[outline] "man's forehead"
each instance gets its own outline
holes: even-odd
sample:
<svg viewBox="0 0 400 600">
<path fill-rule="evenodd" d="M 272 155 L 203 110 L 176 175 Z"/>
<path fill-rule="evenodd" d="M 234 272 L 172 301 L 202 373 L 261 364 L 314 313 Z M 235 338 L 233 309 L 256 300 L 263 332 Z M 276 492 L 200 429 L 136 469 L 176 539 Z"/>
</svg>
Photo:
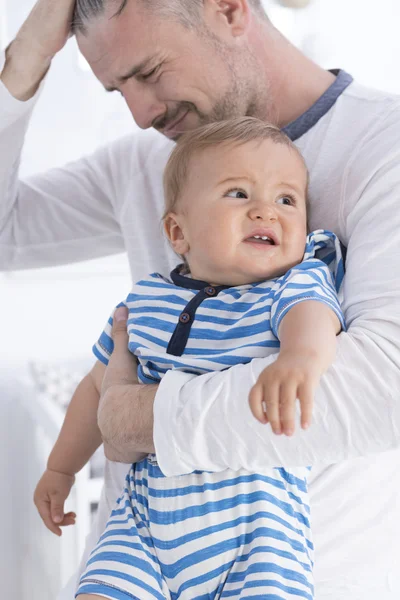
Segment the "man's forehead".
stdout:
<svg viewBox="0 0 400 600">
<path fill-rule="evenodd" d="M 87 30 L 85 34 L 77 33 L 77 42 L 82 52 L 91 64 L 96 64 L 107 60 L 107 53 L 111 59 L 121 55 L 129 49 L 137 54 L 148 45 L 149 40 L 153 41 L 154 24 L 152 23 L 154 16 L 150 11 L 138 10 L 138 2 L 134 1 L 128 3 L 121 14 L 116 14 L 116 6 L 114 2 L 109 4 L 104 13 L 96 17 L 87 24 Z"/>
<path fill-rule="evenodd" d="M 78 34 L 77 38 L 78 46 L 91 67 L 94 73 L 106 88 L 114 88 L 124 77 L 131 76 L 142 69 L 153 59 L 157 52 L 157 38 L 151 33 L 151 26 L 148 31 L 139 18 L 135 19 L 131 13 L 125 12 L 119 16 L 111 18 L 107 15 L 103 15 L 90 24 L 86 35 Z"/>
</svg>

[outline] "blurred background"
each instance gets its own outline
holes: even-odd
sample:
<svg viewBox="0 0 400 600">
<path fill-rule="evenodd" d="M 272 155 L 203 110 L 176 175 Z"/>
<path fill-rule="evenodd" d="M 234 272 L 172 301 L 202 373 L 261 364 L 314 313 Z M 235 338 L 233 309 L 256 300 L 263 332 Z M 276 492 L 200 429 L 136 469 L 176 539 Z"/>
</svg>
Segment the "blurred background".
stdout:
<svg viewBox="0 0 400 600">
<path fill-rule="evenodd" d="M 129 268 L 124 254 L 103 259 L 57 268 L 15 272 L 0 274 L 0 303 L 2 318 L 2 351 L 0 357 L 0 436 L 2 444 L 0 459 L 0 512 L 3 517 L 0 529 L 0 577 L 3 597 L 9 600 L 54 600 L 60 587 L 76 567 L 101 489 L 102 453 L 80 474 L 68 509 L 77 510 L 78 519 L 76 527 L 67 531 L 61 541 L 49 533 L 41 523 L 32 502 L 32 494 L 62 420 L 65 406 L 76 383 L 91 363 L 91 347 L 116 301 L 126 294 L 130 286 Z M 397 0 L 267 0 L 265 4 L 271 19 L 281 31 L 307 55 L 325 68 L 341 67 L 350 72 L 360 83 L 400 94 L 400 37 L 397 32 L 400 21 L 400 4 Z M 136 128 L 119 94 L 107 94 L 94 78 L 71 38 L 64 50 L 54 61 L 41 98 L 35 110 L 25 145 L 21 169 L 22 175 L 38 172 L 74 159 Z M 34 4 L 34 0 L 0 0 L 0 49 L 5 48 Z"/>
</svg>

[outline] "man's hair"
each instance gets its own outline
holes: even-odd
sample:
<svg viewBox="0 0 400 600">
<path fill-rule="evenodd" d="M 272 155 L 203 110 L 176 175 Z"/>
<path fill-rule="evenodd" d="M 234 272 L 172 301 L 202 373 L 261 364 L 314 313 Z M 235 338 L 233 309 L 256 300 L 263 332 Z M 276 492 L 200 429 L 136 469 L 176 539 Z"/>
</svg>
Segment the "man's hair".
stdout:
<svg viewBox="0 0 400 600">
<path fill-rule="evenodd" d="M 224 145 L 241 145 L 254 141 L 270 140 L 276 144 L 283 144 L 296 153 L 301 159 L 307 172 L 304 159 L 295 145 L 285 133 L 276 126 L 253 117 L 242 117 L 238 118 L 209 124 L 184 134 L 180 137 L 168 160 L 164 173 L 164 185 L 165 207 L 163 221 L 170 212 L 174 211 L 179 200 L 183 189 L 189 175 L 191 162 L 199 152 Z M 307 187 L 308 185 L 308 171 L 307 173 Z"/>
<path fill-rule="evenodd" d="M 141 3 L 143 7 L 156 13 L 160 18 L 173 19 L 188 28 L 193 28 L 197 26 L 201 23 L 201 8 L 203 4 L 203 0 L 134 0 Z M 76 0 L 72 23 L 72 32 L 77 33 L 86 34 L 88 24 L 94 19 L 103 15 L 108 5 L 115 4 L 115 12 L 112 17 L 118 17 L 123 11 L 125 7 L 130 0 Z M 250 6 L 255 14 L 260 17 L 266 17 L 263 5 L 262 0 L 248 0 Z"/>
</svg>

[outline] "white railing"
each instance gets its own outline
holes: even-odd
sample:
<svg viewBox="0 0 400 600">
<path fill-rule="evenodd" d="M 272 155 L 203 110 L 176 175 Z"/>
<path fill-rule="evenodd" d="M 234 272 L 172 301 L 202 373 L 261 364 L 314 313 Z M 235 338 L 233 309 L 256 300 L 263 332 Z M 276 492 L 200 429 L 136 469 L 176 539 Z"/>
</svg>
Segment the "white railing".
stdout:
<svg viewBox="0 0 400 600">
<path fill-rule="evenodd" d="M 64 409 L 38 387 L 28 361 L 5 364 L 6 357 L 3 351 L 0 366 L 0 437 L 2 445 L 0 456 L 0 509 L 3 516 L 2 533 L 0 540 L 0 578 L 2 582 L 2 592 L 0 596 L 12 600 L 28 600 L 39 598 L 43 600 L 55 600 L 58 593 L 78 567 L 83 550 L 86 536 L 90 532 L 92 517 L 92 506 L 98 503 L 102 482 L 101 477 L 91 478 L 91 470 L 88 465 L 77 476 L 76 483 L 66 504 L 66 509 L 75 511 L 78 516 L 76 525 L 65 529 L 60 540 L 46 529 L 39 516 L 33 503 L 33 494 L 36 484 L 44 470 L 49 452 L 56 439 L 64 417 Z M 76 370 L 76 360 L 72 366 Z"/>
</svg>

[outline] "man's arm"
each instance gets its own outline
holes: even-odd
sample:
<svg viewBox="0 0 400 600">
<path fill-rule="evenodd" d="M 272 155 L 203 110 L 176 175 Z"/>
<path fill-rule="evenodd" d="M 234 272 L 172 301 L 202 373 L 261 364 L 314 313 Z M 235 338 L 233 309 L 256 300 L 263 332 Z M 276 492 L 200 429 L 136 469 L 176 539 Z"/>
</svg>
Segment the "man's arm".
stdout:
<svg viewBox="0 0 400 600">
<path fill-rule="evenodd" d="M 101 396 L 98 413 L 98 424 L 102 435 L 106 457 L 110 460 L 118 462 L 131 463 L 140 461 L 147 453 L 154 452 L 152 423 L 153 419 L 152 409 L 155 386 L 138 384 L 136 363 L 134 358 L 128 349 L 128 342 L 127 325 L 128 311 L 126 306 L 116 308 L 113 318 L 112 336 L 114 347 L 101 383 Z"/>
<path fill-rule="evenodd" d="M 155 453 L 153 438 L 153 404 L 158 385 L 127 384 L 115 384 L 109 387 L 102 397 L 102 408 L 99 414 L 99 425 L 102 435 L 106 457 L 114 462 L 131 463 L 140 461 L 149 453 Z M 114 357 L 123 356 L 125 349 L 120 351 Z M 110 358 L 111 369 L 113 364 Z"/>
<path fill-rule="evenodd" d="M 14 40 L 7 49 L 4 67 L 0 52 L 0 269 L 7 270 L 64 264 L 123 251 L 124 246 L 117 217 L 118 209 L 115 205 L 120 189 L 112 178 L 122 161 L 129 161 L 132 151 L 132 142 L 117 141 L 110 147 L 99 151 L 89 158 L 80 160 L 61 169 L 54 169 L 40 176 L 31 177 L 24 181 L 17 180 L 21 152 L 30 117 L 38 95 L 37 89 L 51 62 L 52 56 L 62 48 L 68 37 L 74 0 L 39 0 Z"/>
</svg>

